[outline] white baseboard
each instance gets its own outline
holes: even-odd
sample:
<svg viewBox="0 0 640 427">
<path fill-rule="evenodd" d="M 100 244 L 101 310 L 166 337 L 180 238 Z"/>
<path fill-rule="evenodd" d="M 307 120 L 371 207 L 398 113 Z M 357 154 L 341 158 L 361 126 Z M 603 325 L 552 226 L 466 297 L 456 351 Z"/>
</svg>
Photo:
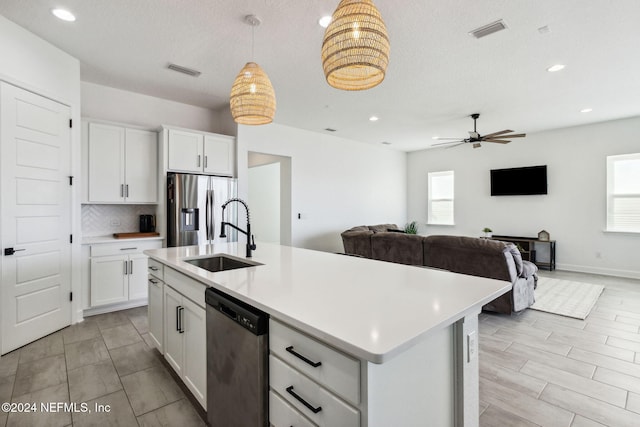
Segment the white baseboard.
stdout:
<svg viewBox="0 0 640 427">
<path fill-rule="evenodd" d="M 85 309 L 83 312 L 84 317 L 107 313 L 117 311 L 148 305 L 148 299 L 138 299 L 140 300 L 129 301 L 122 303 L 113 304 L 102 306 Z"/>
<path fill-rule="evenodd" d="M 626 270 L 614 269 L 598 267 L 577 265 L 567 264 L 557 264 L 556 266 L 557 270 L 563 270 L 568 271 L 585 273 L 602 275 L 619 277 L 636 279 L 640 279 L 640 271 Z"/>
</svg>

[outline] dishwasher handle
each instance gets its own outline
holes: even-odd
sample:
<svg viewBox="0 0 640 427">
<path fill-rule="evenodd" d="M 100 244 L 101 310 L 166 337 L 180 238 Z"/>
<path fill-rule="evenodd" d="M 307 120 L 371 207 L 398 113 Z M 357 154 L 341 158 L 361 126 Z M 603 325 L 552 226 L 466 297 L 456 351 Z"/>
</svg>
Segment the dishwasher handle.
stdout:
<svg viewBox="0 0 640 427">
<path fill-rule="evenodd" d="M 219 305 L 219 310 L 228 317 L 235 321 L 237 321 L 238 317 L 238 313 L 228 306 L 220 302 Z"/>
</svg>

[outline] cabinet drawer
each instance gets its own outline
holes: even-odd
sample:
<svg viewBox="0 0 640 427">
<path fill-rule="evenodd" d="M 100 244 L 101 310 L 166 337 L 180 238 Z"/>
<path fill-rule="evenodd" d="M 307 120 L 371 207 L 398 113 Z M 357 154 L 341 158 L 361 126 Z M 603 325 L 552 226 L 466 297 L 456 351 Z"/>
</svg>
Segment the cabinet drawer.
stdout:
<svg viewBox="0 0 640 427">
<path fill-rule="evenodd" d="M 274 356 L 269 355 L 269 364 L 270 388 L 279 394 L 291 405 L 321 427 L 332 427 L 336 426 L 347 427 L 360 427 L 360 415 L 359 411 L 345 403 L 328 391 Z"/>
<path fill-rule="evenodd" d="M 180 293 L 194 302 L 202 308 L 206 308 L 205 301 L 205 293 L 206 285 L 191 278 L 170 268 L 166 268 L 164 271 L 164 282 Z"/>
<path fill-rule="evenodd" d="M 153 259 L 149 258 L 148 261 L 148 273 L 152 276 L 156 277 L 157 279 L 164 280 L 164 265 L 161 263 Z"/>
<path fill-rule="evenodd" d="M 134 253 L 139 253 L 148 249 L 156 249 L 162 247 L 162 242 L 158 240 L 152 241 L 139 241 L 123 242 L 91 245 L 90 257 L 100 256 L 123 255 Z"/>
<path fill-rule="evenodd" d="M 269 326 L 270 353 L 278 355 L 283 360 L 308 376 L 355 405 L 360 403 L 360 365 L 359 361 L 315 340 L 271 318 Z M 311 366 L 320 363 L 317 367 Z"/>
<path fill-rule="evenodd" d="M 275 427 L 288 427 L 292 426 L 299 427 L 315 427 L 315 425 L 309 421 L 278 395 L 271 390 L 269 393 L 269 424 Z"/>
</svg>

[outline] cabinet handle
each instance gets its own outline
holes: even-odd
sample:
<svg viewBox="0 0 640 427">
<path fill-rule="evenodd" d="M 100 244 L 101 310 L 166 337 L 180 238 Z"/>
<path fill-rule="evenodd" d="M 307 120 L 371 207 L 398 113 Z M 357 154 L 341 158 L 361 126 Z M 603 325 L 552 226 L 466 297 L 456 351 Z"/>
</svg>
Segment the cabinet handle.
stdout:
<svg viewBox="0 0 640 427">
<path fill-rule="evenodd" d="M 128 273 L 128 269 L 127 267 L 128 263 L 127 261 L 123 261 L 124 263 L 124 275 L 127 275 Z"/>
<path fill-rule="evenodd" d="M 300 396 L 292 390 L 295 388 L 292 386 L 290 386 L 286 388 L 286 391 L 301 403 L 315 414 L 316 414 L 322 410 L 322 406 L 315 407 L 310 404 Z"/>
<path fill-rule="evenodd" d="M 184 318 L 183 320 L 184 307 L 180 306 L 179 311 L 180 322 L 180 326 L 179 333 L 184 333 Z"/>
<path fill-rule="evenodd" d="M 133 262 L 132 260 L 128 262 L 130 263 L 129 270 L 129 274 L 132 275 L 133 273 Z"/>
<path fill-rule="evenodd" d="M 201 165 L 201 155 L 198 155 L 197 158 L 197 167 L 200 167 Z"/>
<path fill-rule="evenodd" d="M 127 185 L 129 184 L 125 185 L 125 197 L 127 197 L 128 199 L 129 195 L 129 185 Z"/>
<path fill-rule="evenodd" d="M 121 251 L 128 250 L 135 250 L 138 248 L 136 247 L 130 247 L 126 248 L 122 248 L 120 249 Z"/>
<path fill-rule="evenodd" d="M 157 271 L 159 270 L 158 268 L 154 266 L 150 266 L 149 269 L 153 271 Z"/>
<path fill-rule="evenodd" d="M 149 282 L 155 285 L 158 283 L 157 281 L 153 279 L 149 279 Z"/>
<path fill-rule="evenodd" d="M 176 306 L 176 329 L 179 333 L 180 331 L 180 306 Z"/>
<path fill-rule="evenodd" d="M 322 362 L 314 362 L 306 357 L 295 351 L 293 346 L 288 346 L 285 350 L 290 353 L 297 357 L 306 363 L 310 365 L 315 368 L 316 368 L 322 365 Z"/>
<path fill-rule="evenodd" d="M 204 158 L 204 167 L 207 168 L 208 166 L 208 156 L 205 155 Z"/>
<path fill-rule="evenodd" d="M 120 197 L 124 197 L 124 186 L 122 183 L 120 186 Z"/>
</svg>

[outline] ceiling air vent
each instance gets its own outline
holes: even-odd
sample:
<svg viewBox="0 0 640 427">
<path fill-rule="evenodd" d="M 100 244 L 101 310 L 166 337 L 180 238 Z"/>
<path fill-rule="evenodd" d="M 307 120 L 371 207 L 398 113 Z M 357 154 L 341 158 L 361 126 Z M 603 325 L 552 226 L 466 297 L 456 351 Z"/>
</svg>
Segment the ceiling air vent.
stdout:
<svg viewBox="0 0 640 427">
<path fill-rule="evenodd" d="M 170 63 L 167 67 L 168 69 L 195 77 L 198 77 L 201 73 L 202 72 L 196 70 Z"/>
<path fill-rule="evenodd" d="M 499 20 L 494 22 L 478 28 L 469 32 L 468 34 L 478 39 L 484 37 L 502 30 L 507 29 L 506 24 L 501 20 Z"/>
<path fill-rule="evenodd" d="M 325 128 L 324 130 L 330 132 L 336 132 L 336 129 L 329 128 Z"/>
</svg>

